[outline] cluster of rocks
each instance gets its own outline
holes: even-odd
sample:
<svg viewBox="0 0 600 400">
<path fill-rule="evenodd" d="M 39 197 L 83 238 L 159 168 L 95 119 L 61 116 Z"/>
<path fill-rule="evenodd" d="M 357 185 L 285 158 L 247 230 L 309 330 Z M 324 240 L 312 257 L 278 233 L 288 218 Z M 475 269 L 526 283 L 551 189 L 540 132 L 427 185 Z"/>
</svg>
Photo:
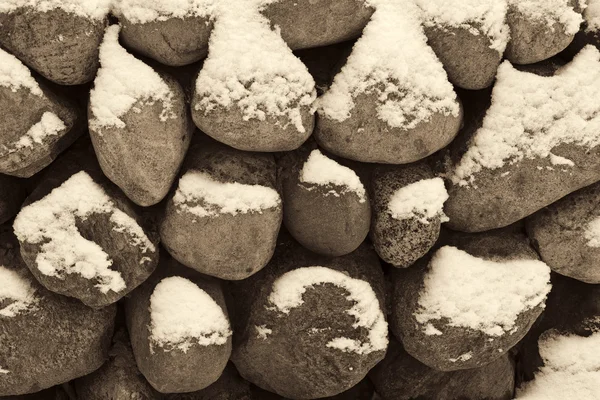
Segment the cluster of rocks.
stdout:
<svg viewBox="0 0 600 400">
<path fill-rule="evenodd" d="M 107 399 L 361 399 L 599 399 L 600 362 L 587 356 L 600 350 L 600 0 L 194 0 L 189 2 L 130 0 L 8 0 L 0 9 L 0 399 L 96 400 Z"/>
</svg>

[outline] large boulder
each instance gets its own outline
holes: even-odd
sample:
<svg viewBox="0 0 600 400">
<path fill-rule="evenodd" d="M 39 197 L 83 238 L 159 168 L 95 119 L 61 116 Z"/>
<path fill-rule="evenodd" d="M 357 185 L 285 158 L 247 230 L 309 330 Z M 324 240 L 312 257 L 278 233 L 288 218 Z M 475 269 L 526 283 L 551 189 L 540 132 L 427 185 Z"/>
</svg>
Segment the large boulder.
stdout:
<svg viewBox="0 0 600 400">
<path fill-rule="evenodd" d="M 172 256 L 183 264 L 200 272 L 223 279 L 237 280 L 246 278 L 264 267 L 272 256 L 282 219 L 282 206 L 280 197 L 276 189 L 276 166 L 272 155 L 242 152 L 211 141 L 199 141 L 192 146 L 176 191 L 168 200 L 160 231 L 163 244 Z"/>
<path fill-rule="evenodd" d="M 376 254 L 364 245 L 348 255 L 332 258 L 317 255 L 306 250 L 290 239 L 284 238 L 278 243 L 277 252 L 267 267 L 253 276 L 233 285 L 233 300 L 236 318 L 234 327 L 236 334 L 232 359 L 241 375 L 252 383 L 266 390 L 294 399 L 318 398 L 336 395 L 356 385 L 385 354 L 388 342 L 384 306 L 383 276 Z"/>
<path fill-rule="evenodd" d="M 94 78 L 98 65 L 98 49 L 111 6 L 111 0 L 94 0 L 79 2 L 49 1 L 40 2 L 12 1 L 0 3 L 0 25 L 2 29 L 0 44 L 30 67 L 49 80 L 62 85 L 76 85 L 88 82 Z"/>
<path fill-rule="evenodd" d="M 95 310 L 84 305 L 79 301 L 52 293 L 39 284 L 27 269 L 19 254 L 18 243 L 5 225 L 0 232 L 0 320 L 0 396 L 17 395 L 36 392 L 71 380 L 90 373 L 100 367 L 107 358 L 116 312 L 116 306 L 110 306 L 99 310 Z"/>
<path fill-rule="evenodd" d="M 396 267 L 402 268 L 410 266 L 418 259 L 427 253 L 437 240 L 440 232 L 441 223 L 446 222 L 447 218 L 443 211 L 443 205 L 448 197 L 442 178 L 435 177 L 431 169 L 423 163 L 397 167 L 379 167 L 374 170 L 371 182 L 373 217 L 371 221 L 371 227 L 370 236 L 374 247 L 382 260 Z"/>
<path fill-rule="evenodd" d="M 571 63 L 561 68 L 551 77 L 517 70 L 507 60 L 500 66 L 492 96 L 492 104 L 483 119 L 475 117 L 479 111 L 469 118 L 463 132 L 451 146 L 451 164 L 447 175 L 452 182 L 445 210 L 450 219 L 448 224 L 452 229 L 475 232 L 502 227 L 518 221 L 574 191 L 600 180 L 600 104 L 595 99 L 600 87 L 600 50 L 589 46 L 581 51 Z M 553 65 L 536 67 L 542 75 L 552 74 Z"/>
<path fill-rule="evenodd" d="M 384 2 L 376 2 L 376 9 L 362 36 L 355 44 L 352 53 L 326 93 L 317 102 L 319 118 L 315 132 L 315 137 L 322 148 L 342 157 L 364 162 L 399 164 L 409 163 L 422 159 L 444 147 L 455 137 L 460 127 L 462 114 L 461 107 L 441 63 L 427 44 L 427 39 L 420 24 L 420 10 L 410 2 Z"/>
<path fill-rule="evenodd" d="M 364 185 L 358 175 L 351 169 L 326 156 L 317 149 L 303 148 L 293 153 L 288 153 L 279 162 L 279 179 L 285 206 L 283 215 L 286 228 L 298 242 L 311 251 L 325 255 L 338 256 L 352 252 L 361 244 L 368 234 L 371 217 L 371 210 L 368 195 Z"/>
<path fill-rule="evenodd" d="M 90 95 L 89 112 L 89 125 L 91 138 L 100 164 L 105 175 L 124 191 L 126 195 L 138 205 L 147 206 L 158 203 L 167 194 L 177 174 L 189 145 L 193 128 L 183 91 L 175 79 L 165 74 L 160 74 L 126 51 L 118 42 L 120 26 L 112 25 L 107 29 L 100 51 L 100 68 Z M 119 97 L 124 101 L 114 101 Z"/>
<path fill-rule="evenodd" d="M 65 97 L 56 93 L 45 83 L 33 77 L 28 68 L 12 55 L 0 49 L 0 116 L 0 173 L 23 177 L 30 177 L 48 165 L 84 131 L 85 119 L 76 105 Z"/>
<path fill-rule="evenodd" d="M 431 368 L 443 371 L 451 371 L 481 367 L 499 358 L 519 342 L 523 338 L 544 308 L 546 296 L 550 290 L 550 268 L 540 261 L 524 235 L 506 231 L 498 231 L 475 235 L 455 234 L 446 239 L 446 245 L 420 260 L 411 268 L 393 270 L 393 299 L 391 319 L 391 328 L 397 338 L 401 340 L 407 352 Z"/>
<path fill-rule="evenodd" d="M 159 270 L 126 300 L 126 320 L 137 365 L 144 376 L 155 389 L 163 393 L 177 393 L 197 391 L 203 389 L 217 381 L 224 369 L 231 354 L 231 330 L 223 293 L 220 282 L 213 278 L 205 277 L 190 269 L 184 267 L 172 259 L 165 258 Z"/>
</svg>

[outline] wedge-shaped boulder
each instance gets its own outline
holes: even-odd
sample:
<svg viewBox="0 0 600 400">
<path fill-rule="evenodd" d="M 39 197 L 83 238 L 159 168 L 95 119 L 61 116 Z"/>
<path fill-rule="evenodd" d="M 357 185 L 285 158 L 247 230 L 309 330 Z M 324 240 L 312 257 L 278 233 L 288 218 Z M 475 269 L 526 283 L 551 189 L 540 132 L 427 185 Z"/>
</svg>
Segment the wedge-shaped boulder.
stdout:
<svg viewBox="0 0 600 400">
<path fill-rule="evenodd" d="M 447 218 L 443 211 L 443 205 L 448 197 L 442 178 L 434 177 L 432 170 L 425 164 L 413 164 L 408 166 L 398 167 L 379 167 L 374 171 L 371 183 L 373 215 L 370 234 L 375 250 L 384 261 L 398 267 L 403 268 L 412 265 L 416 260 L 425 255 L 437 240 L 440 232 L 441 223 L 446 222 Z"/>
<path fill-rule="evenodd" d="M 45 84 L 35 79 L 28 68 L 12 55 L 0 49 L 0 119 L 0 173 L 23 177 L 30 177 L 48 165 L 84 131 L 85 121 L 75 104 L 63 97 L 56 94 Z"/>
<path fill-rule="evenodd" d="M 332 396 L 347 390 L 362 380 L 370 369 L 384 357 L 388 342 L 383 295 L 383 277 L 376 254 L 363 245 L 348 255 L 334 258 L 319 256 L 302 248 L 294 241 L 284 238 L 278 245 L 277 252 L 268 267 L 253 276 L 234 285 L 233 292 L 236 316 L 236 339 L 232 359 L 241 375 L 255 385 L 288 398 L 303 399 Z"/>
<path fill-rule="evenodd" d="M 352 252 L 362 243 L 368 234 L 371 217 L 370 205 L 365 187 L 356 173 L 351 169 L 336 162 L 317 149 L 302 148 L 294 153 L 289 153 L 279 162 L 280 170 L 278 174 L 281 183 L 284 205 L 284 222 L 288 231 L 293 235 L 295 239 L 308 249 L 324 255 L 339 256 Z"/>
<path fill-rule="evenodd" d="M 166 65 L 175 66 L 185 65 L 198 61 L 207 55 L 209 37 L 211 32 L 215 0 L 196 0 L 180 2 L 150 2 L 143 0 L 120 0 L 114 6 L 114 11 L 122 25 L 121 37 L 125 45 L 139 53 L 152 58 Z"/>
<path fill-rule="evenodd" d="M 184 172 L 179 181 L 176 191 L 168 201 L 160 229 L 162 243 L 172 256 L 183 264 L 202 273 L 224 279 L 236 280 L 244 279 L 260 270 L 267 264 L 273 253 L 283 214 L 280 196 L 276 189 L 276 165 L 272 156 L 238 151 L 211 141 L 195 144 L 190 151 Z"/>
<path fill-rule="evenodd" d="M 507 60 L 500 66 L 492 97 L 492 103 L 482 122 L 475 119 L 466 126 L 463 134 L 453 144 L 453 164 L 448 174 L 452 181 L 445 210 L 450 219 L 449 226 L 457 230 L 477 232 L 506 226 L 531 214 L 576 190 L 600 180 L 600 104 L 596 100 L 600 87 L 600 51 L 588 45 L 581 51 L 571 63 L 561 68 L 552 76 L 542 76 L 516 70 Z"/>
<path fill-rule="evenodd" d="M 0 25 L 2 29 L 0 44 L 30 67 L 49 80 L 62 85 L 76 85 L 88 82 L 94 78 L 98 65 L 98 49 L 110 10 L 111 0 L 66 1 L 62 0 L 10 0 L 0 3 Z"/>
<path fill-rule="evenodd" d="M 289 151 L 297 148 L 311 135 L 314 124 L 313 102 L 316 96 L 315 83 L 304 64 L 295 57 L 278 32 L 271 28 L 267 19 L 259 11 L 260 0 L 242 0 L 235 7 L 227 2 L 219 2 L 209 46 L 209 56 L 205 61 L 196 81 L 192 109 L 193 120 L 202 131 L 217 140 L 240 150 L 255 151 Z"/>
<path fill-rule="evenodd" d="M 402 342 L 407 352 L 420 361 L 432 368 L 443 371 L 451 371 L 481 367 L 492 362 L 503 355 L 523 338 L 544 308 L 546 296 L 550 290 L 550 268 L 539 260 L 523 235 L 504 232 L 496 232 L 476 235 L 454 236 L 453 242 L 440 248 L 429 257 L 423 258 L 411 268 L 393 271 L 393 301 L 391 319 L 392 331 Z"/>
<path fill-rule="evenodd" d="M 450 399 L 473 400 L 489 399 L 498 400 L 508 400 L 512 399 L 515 380 L 514 364 L 509 355 L 505 354 L 496 360 L 482 367 L 456 371 L 446 372 L 433 369 L 420 362 L 407 353 L 397 341 L 391 340 L 385 359 L 372 370 L 369 376 L 374 383 L 377 392 L 383 400 L 409 400 L 416 399 L 445 400 Z"/>
<path fill-rule="evenodd" d="M 90 307 L 103 307 L 120 299 L 144 281 L 156 267 L 158 260 L 158 242 L 149 238 L 136 219 L 136 214 L 126 200 L 114 188 L 111 194 L 84 170 L 71 176 L 47 195 L 23 208 L 16 218 L 13 227 L 21 245 L 21 254 L 32 273 L 45 287 L 57 293 L 77 298 Z M 35 191 L 32 196 L 37 197 Z"/>
<path fill-rule="evenodd" d="M 231 329 L 222 288 L 216 279 L 205 277 L 181 265 L 170 258 L 161 261 L 162 265 L 156 273 L 127 299 L 126 306 L 127 325 L 137 365 L 148 381 L 157 390 L 164 393 L 177 393 L 197 391 L 203 389 L 217 381 L 224 369 L 231 354 Z"/>
<path fill-rule="evenodd" d="M 427 44 L 427 40 L 420 25 L 420 10 L 412 2 L 403 0 L 392 2 L 381 0 L 374 2 L 376 10 L 341 71 L 335 78 L 330 88 L 317 102 L 319 116 L 315 136 L 321 147 L 337 155 L 359 161 L 398 164 L 414 162 L 431 154 L 447 145 L 457 135 L 461 122 L 461 108 L 451 85 L 441 64 Z"/>
<path fill-rule="evenodd" d="M 3 227 L 0 236 L 0 326 L 0 396 L 16 395 L 37 392 L 55 385 L 61 384 L 90 373 L 100 367 L 107 357 L 113 328 L 116 306 L 111 306 L 98 310 L 87 307 L 77 300 L 58 295 L 47 290 L 38 283 L 27 269 L 18 253 L 18 241 Z M 37 399 L 42 397 L 30 397 Z"/>
<path fill-rule="evenodd" d="M 129 53 L 119 44 L 119 26 L 113 25 L 107 29 L 100 51 L 100 68 L 90 95 L 89 112 L 89 123 L 90 133 L 99 162 L 105 175 L 124 191 L 126 195 L 138 205 L 147 206 L 158 203 L 166 195 L 174 180 L 190 143 L 193 125 L 188 114 L 183 90 L 174 78 L 157 72 Z"/>
</svg>

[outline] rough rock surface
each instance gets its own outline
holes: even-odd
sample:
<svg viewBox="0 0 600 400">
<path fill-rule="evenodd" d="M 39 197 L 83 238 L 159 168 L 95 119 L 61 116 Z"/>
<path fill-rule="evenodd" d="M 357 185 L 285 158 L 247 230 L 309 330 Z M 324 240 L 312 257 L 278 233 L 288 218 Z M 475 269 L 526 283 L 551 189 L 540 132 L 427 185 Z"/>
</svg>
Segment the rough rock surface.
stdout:
<svg viewBox="0 0 600 400">
<path fill-rule="evenodd" d="M 196 188 L 185 194 L 176 192 L 168 201 L 161 227 L 161 235 L 162 243 L 172 256 L 183 264 L 202 273 L 225 279 L 237 280 L 246 278 L 264 267 L 271 257 L 273 253 L 283 214 L 280 200 L 265 209 L 259 207 L 252 207 L 252 202 L 260 203 L 262 195 L 257 193 L 244 197 L 249 203 L 239 204 L 233 202 L 231 208 L 224 203 L 218 204 L 222 199 L 213 199 L 211 194 L 227 196 L 228 190 L 239 190 L 234 196 L 240 196 L 244 191 L 258 190 L 262 193 L 279 196 L 274 192 L 276 184 L 276 166 L 272 155 L 241 152 L 208 140 L 200 140 L 192 145 L 187 158 L 182 179 L 189 173 L 190 177 L 199 176 L 212 180 L 212 186 L 201 192 Z M 245 185 L 236 189 L 235 183 Z M 178 190 L 182 189 L 180 180 Z"/>
<path fill-rule="evenodd" d="M 544 302 L 522 309 L 514 316 L 512 327 L 502 328 L 502 333 L 493 335 L 483 330 L 462 326 L 443 316 L 429 324 L 418 322 L 416 315 L 421 308 L 419 301 L 423 292 L 424 282 L 430 272 L 430 257 L 425 257 L 409 269 L 398 269 L 393 271 L 393 296 L 390 323 L 391 328 L 396 337 L 401 340 L 407 352 L 420 361 L 432 368 L 443 371 L 451 371 L 481 367 L 490 363 L 503 355 L 523 338 L 544 308 Z M 474 256 L 481 259 L 499 262 L 522 260 L 537 260 L 538 256 L 528 243 L 524 235 L 509 232 L 505 230 L 476 234 L 451 234 L 446 240 L 449 244 Z M 513 287 L 519 284 L 519 278 L 515 278 Z M 502 289 L 508 293 L 511 288 L 506 287 Z M 451 279 L 469 279 L 458 276 Z"/>
<path fill-rule="evenodd" d="M 228 363 L 219 379 L 208 387 L 199 391 L 189 393 L 167 394 L 164 400 L 262 400 L 266 400 L 266 398 L 256 396 L 255 392 L 249 383 L 242 378 L 237 371 L 232 363 Z"/>
<path fill-rule="evenodd" d="M 376 255 L 364 245 L 351 254 L 335 258 L 319 256 L 304 249 L 290 239 L 284 239 L 278 245 L 277 252 L 268 267 L 250 278 L 235 284 L 233 290 L 236 317 L 234 329 L 237 334 L 232 359 L 242 377 L 264 389 L 289 398 L 316 398 L 336 395 L 356 385 L 384 355 L 387 344 L 387 330 L 383 312 L 383 277 Z M 282 301 L 287 305 L 281 312 L 278 299 L 289 295 L 293 298 Z M 353 307 L 357 312 L 351 316 L 348 310 Z M 370 302 L 369 310 L 363 307 L 365 301 Z M 293 282 L 307 285 L 298 288 Z M 364 311 L 370 315 L 365 322 Z M 290 277 L 297 274 L 297 278 L 290 281 Z M 286 287 L 291 282 L 293 287 Z"/>
<path fill-rule="evenodd" d="M 0 365 L 3 371 L 0 375 L 0 396 L 33 393 L 90 373 L 100 367 L 106 360 L 116 312 L 115 305 L 98 310 L 91 309 L 76 300 L 54 294 L 38 284 L 28 271 L 18 253 L 18 242 L 4 225 L 0 234 L 0 264 L 4 278 L 19 276 L 31 292 L 25 299 L 15 292 L 7 296 L 0 296 Z M 15 279 L 3 281 L 3 288 L 13 283 Z"/>
<path fill-rule="evenodd" d="M 74 381 L 74 385 L 78 400 L 134 399 L 153 400 L 158 400 L 162 398 L 148 383 L 139 371 L 135 361 L 127 331 L 121 328 L 114 336 L 112 346 L 108 353 L 109 359 L 102 367 L 90 374 Z"/>
<path fill-rule="evenodd" d="M 596 284 L 600 283 L 600 264 L 598 260 L 600 256 L 600 184 L 594 184 L 571 194 L 534 214 L 527 221 L 528 234 L 543 260 L 556 272 L 589 283 Z"/>
<path fill-rule="evenodd" d="M 96 212 L 89 214 L 86 218 L 76 217 L 73 211 L 60 209 L 61 218 L 55 217 L 54 222 L 67 221 L 72 218 L 75 224 L 75 231 L 70 231 L 66 223 L 64 232 L 70 232 L 65 236 L 49 237 L 43 242 L 30 242 L 24 233 L 21 242 L 21 253 L 27 265 L 36 278 L 47 288 L 57 293 L 78 298 L 90 307 L 102 307 L 115 302 L 139 285 L 152 273 L 158 262 L 158 235 L 146 227 L 146 223 L 141 220 L 133 207 L 121 192 L 103 177 L 98 166 L 95 162 L 89 143 L 80 142 L 47 171 L 44 178 L 26 201 L 27 205 L 20 213 L 23 222 L 28 226 L 38 223 L 39 233 L 47 228 L 49 214 L 38 214 L 40 207 L 51 209 L 57 204 L 48 200 L 55 189 L 64 199 L 70 199 L 69 189 L 65 192 L 60 186 L 78 177 L 91 180 L 91 185 L 98 185 L 112 203 L 111 212 Z M 45 243 L 50 243 L 48 249 L 51 253 L 55 247 L 66 251 L 71 240 L 85 240 L 85 245 L 81 250 L 88 249 L 91 241 L 103 251 L 108 260 L 112 261 L 111 271 L 117 271 L 125 286 L 119 290 L 104 290 L 101 286 L 105 279 L 96 273 L 92 279 L 88 279 L 86 271 L 69 263 L 70 255 L 66 252 L 63 264 L 70 272 L 48 274 L 41 271 L 38 256 L 46 253 Z M 130 219 L 133 231 L 129 231 L 114 219 L 116 214 Z M 89 202 L 78 203 L 79 199 L 72 199 L 71 206 L 88 206 Z M 15 223 L 15 232 L 19 232 L 18 217 Z M 82 246 L 83 241 L 78 241 L 75 247 Z M 73 232 L 77 232 L 82 237 L 78 239 Z M 87 259 L 95 263 L 100 260 Z"/>
<path fill-rule="evenodd" d="M 5 222 L 17 214 L 26 196 L 26 192 L 23 181 L 10 176 L 0 174 L 0 224 Z"/>
<path fill-rule="evenodd" d="M 102 39 L 106 20 L 96 20 L 73 14 L 57 8 L 43 13 L 27 7 L 22 7 L 10 13 L 0 13 L 0 25 L 6 34 L 0 35 L 0 44 L 46 78 L 56 83 L 64 85 L 77 85 L 91 81 L 95 76 L 98 66 L 98 47 Z"/>
<path fill-rule="evenodd" d="M 439 371 L 428 367 L 409 355 L 396 340 L 392 340 L 385 359 L 370 372 L 369 376 L 374 383 L 377 392 L 383 400 L 403 400 L 420 399 L 441 400 L 452 399 L 475 400 L 485 399 L 492 400 L 507 400 L 512 399 L 514 384 L 514 364 L 511 357 L 507 354 L 488 364 L 479 368 L 448 372 Z"/>
<path fill-rule="evenodd" d="M 287 229 L 303 246 L 310 250 L 323 255 L 338 256 L 352 252 L 361 244 L 368 234 L 371 217 L 371 209 L 367 193 L 362 183 L 354 172 L 330 159 L 335 165 L 314 165 L 314 173 L 330 181 L 321 183 L 309 182 L 310 178 L 304 178 L 303 171 L 310 157 L 323 156 L 320 152 L 313 154 L 309 148 L 303 148 L 293 153 L 288 153 L 280 160 L 278 177 L 282 191 L 284 206 L 284 222 Z M 339 173 L 347 172 L 357 178 L 357 189 L 350 188 Z M 327 160 L 320 159 L 320 163 Z M 350 184 L 356 182 L 351 179 Z"/>
<path fill-rule="evenodd" d="M 177 393 L 198 391 L 216 382 L 224 369 L 231 353 L 231 330 L 222 344 L 207 344 L 202 342 L 202 337 L 189 336 L 190 332 L 183 332 L 182 342 L 167 342 L 163 344 L 155 340 L 154 333 L 157 328 L 154 315 L 155 309 L 153 296 L 158 285 L 173 277 L 181 277 L 195 285 L 197 289 L 208 295 L 227 319 L 227 310 L 220 282 L 212 278 L 204 277 L 196 272 L 182 266 L 174 260 L 165 258 L 156 273 L 151 277 L 126 300 L 126 313 L 127 325 L 137 365 L 144 376 L 155 389 L 163 393 Z M 185 304 L 184 308 L 176 302 L 172 302 L 165 308 L 160 308 L 163 313 L 174 314 L 205 306 L 205 304 Z M 176 326 L 165 328 L 177 330 Z M 208 314 L 208 319 L 216 316 Z M 209 339 L 209 333 L 205 333 Z"/>
<path fill-rule="evenodd" d="M 425 255 L 438 239 L 441 225 L 444 214 L 437 213 L 432 217 L 424 221 L 422 216 L 414 215 L 409 218 L 402 219 L 394 218 L 390 210 L 390 202 L 395 192 L 404 187 L 417 182 L 434 178 L 433 171 L 425 164 L 422 163 L 399 167 L 380 167 L 375 170 L 371 182 L 373 216 L 371 220 L 370 237 L 379 256 L 386 262 L 401 268 L 410 266 L 418 259 Z"/>
<path fill-rule="evenodd" d="M 271 24 L 280 28 L 282 37 L 291 49 L 298 49 L 323 46 L 349 40 L 360 36 L 362 30 L 369 20 L 373 11 L 363 0 L 300 0 L 298 1 L 275 1 L 266 6 L 262 12 L 270 20 Z M 320 21 L 316 25 L 315 21 Z"/>
</svg>

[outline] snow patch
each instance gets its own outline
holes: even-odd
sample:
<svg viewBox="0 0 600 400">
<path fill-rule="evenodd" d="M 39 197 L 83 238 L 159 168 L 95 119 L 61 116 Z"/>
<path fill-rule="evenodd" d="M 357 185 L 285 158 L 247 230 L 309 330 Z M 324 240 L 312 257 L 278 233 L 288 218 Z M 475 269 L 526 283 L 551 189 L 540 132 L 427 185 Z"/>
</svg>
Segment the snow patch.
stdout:
<svg viewBox="0 0 600 400">
<path fill-rule="evenodd" d="M 115 224 L 115 230 L 128 233 L 133 246 L 140 247 L 143 253 L 154 252 L 155 248 L 143 232 L 135 220 L 117 208 L 105 191 L 84 171 L 75 174 L 45 197 L 23 208 L 16 218 L 13 227 L 19 241 L 39 245 L 39 252 L 36 258 L 36 266 L 42 274 L 64 279 L 64 275 L 77 273 L 87 279 L 96 281 L 95 287 L 105 294 L 110 290 L 119 292 L 125 289 L 126 285 L 120 272 L 110 268 L 113 262 L 98 244 L 83 237 L 76 227 L 76 220 L 85 220 L 93 214 L 110 214 L 111 221 Z"/>
<path fill-rule="evenodd" d="M 349 118 L 355 106 L 355 99 L 362 94 L 375 95 L 377 99 L 377 116 L 391 127 L 406 130 L 413 129 L 421 123 L 429 121 L 434 114 L 459 116 L 459 106 L 454 92 L 441 63 L 427 44 L 427 40 L 420 23 L 420 11 L 411 0 L 378 0 L 372 2 L 376 9 L 362 35 L 355 45 L 345 65 L 335 78 L 329 90 L 317 100 L 319 115 L 337 121 L 342 122 Z"/>
<path fill-rule="evenodd" d="M 306 132 L 302 123 L 301 110 L 311 107 L 316 97 L 315 83 L 307 68 L 292 52 L 277 31 L 272 30 L 268 19 L 259 12 L 260 0 L 239 0 L 235 6 L 223 1 L 219 2 L 215 12 L 216 19 L 209 42 L 209 54 L 203 65 L 196 82 L 196 97 L 200 99 L 195 103 L 195 110 L 202 110 L 206 115 L 219 107 L 230 108 L 234 106 L 239 108 L 245 121 L 253 119 L 265 121 L 267 117 L 284 118 L 295 127 L 298 132 Z"/>
<path fill-rule="evenodd" d="M 509 8 L 513 8 L 528 18 L 534 20 L 542 21 L 551 27 L 557 22 L 563 25 L 567 34 L 573 35 L 577 33 L 583 20 L 581 14 L 577 13 L 571 5 L 569 0 L 508 0 Z"/>
<path fill-rule="evenodd" d="M 10 371 L 1 367 L 0 368 L 0 374 L 6 374 L 10 373 Z"/>
<path fill-rule="evenodd" d="M 33 77 L 29 69 L 16 57 L 0 48 L 0 87 L 8 87 L 12 92 L 16 92 L 21 87 L 28 89 L 32 94 L 40 97 L 44 96 L 42 91 L 37 82 Z M 0 13 L 1 12 L 4 3 L 0 3 Z"/>
<path fill-rule="evenodd" d="M 584 17 L 587 23 L 587 28 L 585 29 L 589 32 L 595 32 L 600 31 L 600 0 L 587 0 L 587 7 L 584 12 Z"/>
<path fill-rule="evenodd" d="M 443 204 L 449 197 L 442 178 L 437 177 L 430 179 L 424 179 L 410 184 L 394 192 L 391 197 L 388 204 L 388 211 L 394 219 L 401 220 L 417 218 L 421 223 L 428 225 L 431 219 L 439 217 L 442 222 L 447 222 L 448 218 L 443 211 Z"/>
<path fill-rule="evenodd" d="M 424 25 L 428 27 L 436 27 L 440 29 L 447 29 L 448 27 L 466 29 L 476 36 L 482 34 L 488 37 L 491 43 L 490 47 L 502 55 L 509 41 L 509 28 L 505 21 L 507 9 L 507 5 L 505 1 L 492 0 L 416 0 L 416 4 L 420 7 L 423 12 Z"/>
<path fill-rule="evenodd" d="M 0 303 L 6 302 L 9 304 L 0 309 L 0 317 L 14 317 L 22 313 L 32 310 L 39 299 L 36 295 L 36 291 L 31 281 L 15 270 L 0 265 L 0 282 L 3 282 L 0 286 Z M 2 372 L 0 367 L 0 373 L 8 373 L 8 371 Z"/>
<path fill-rule="evenodd" d="M 36 11 L 42 13 L 51 11 L 56 9 L 60 9 L 68 13 L 71 13 L 84 18 L 95 20 L 102 20 L 106 18 L 111 8 L 112 0 L 3 0 L 0 3 L 0 13 L 11 13 L 20 8 L 27 7 L 31 7 Z"/>
<path fill-rule="evenodd" d="M 423 331 L 425 334 L 430 336 L 437 335 L 443 335 L 443 332 L 442 332 L 436 328 L 435 327 L 433 324 L 429 323 L 428 322 L 423 330 Z"/>
<path fill-rule="evenodd" d="M 189 17 L 195 17 L 210 18 L 214 10 L 216 0 L 171 0 L 167 1 L 163 0 L 119 0 L 114 5 L 114 11 L 118 16 L 122 16 L 132 23 L 136 24 L 140 24 L 157 21 L 165 21 L 169 19 L 176 18 L 182 19 Z"/>
<path fill-rule="evenodd" d="M 418 300 L 418 310 L 413 314 L 419 324 L 426 324 L 431 321 L 448 320 L 447 326 L 468 328 L 483 332 L 490 336 L 500 336 L 506 333 L 515 333 L 517 328 L 515 324 L 518 316 L 525 311 L 544 305 L 546 297 L 550 289 L 550 268 L 544 263 L 537 260 L 510 260 L 499 262 L 478 258 L 454 247 L 444 246 L 435 253 L 430 262 Z"/>
<path fill-rule="evenodd" d="M 264 210 L 281 206 L 281 198 L 275 189 L 260 185 L 250 185 L 238 183 L 225 183 L 214 180 L 208 173 L 193 170 L 184 174 L 181 178 L 176 192 L 173 198 L 174 205 L 179 208 L 200 217 L 214 217 L 220 214 L 229 214 L 234 215 L 251 213 L 255 212 L 260 213 Z"/>
<path fill-rule="evenodd" d="M 120 118 L 130 111 L 136 102 L 142 102 L 142 105 L 149 105 L 158 101 L 162 103 L 161 121 L 176 117 L 172 109 L 173 94 L 168 85 L 155 70 L 132 55 L 119 44 L 119 34 L 120 28 L 117 24 L 107 27 L 99 52 L 100 67 L 94 82 L 94 87 L 90 93 L 90 105 L 92 116 L 89 121 L 90 127 L 99 131 L 104 127 L 110 127 L 125 128 L 125 124 Z"/>
<path fill-rule="evenodd" d="M 288 315 L 292 309 L 301 306 L 304 302 L 302 297 L 306 290 L 320 284 L 330 283 L 345 290 L 349 293 L 346 299 L 355 305 L 345 312 L 355 318 L 354 328 L 364 327 L 368 330 L 368 340 L 364 342 L 360 340 L 343 337 L 337 337 L 327 343 L 327 347 L 335 348 L 345 352 L 353 352 L 359 354 L 367 354 L 377 351 L 386 350 L 388 343 L 387 330 L 388 326 L 375 293 L 369 283 L 363 280 L 352 278 L 342 272 L 321 266 L 313 266 L 295 269 L 284 274 L 275 281 L 268 299 L 274 309 Z"/>
<path fill-rule="evenodd" d="M 549 156 L 550 163 L 553 165 L 560 165 L 575 166 L 575 163 L 571 160 L 564 157 L 558 156 L 554 154 L 550 153 Z"/>
<path fill-rule="evenodd" d="M 63 121 L 53 113 L 47 111 L 42 116 L 39 122 L 35 123 L 24 135 L 19 138 L 19 140 L 7 146 L 2 146 L 8 148 L 8 154 L 13 153 L 24 148 L 33 148 L 35 144 L 40 144 L 44 143 L 45 139 L 49 137 L 58 135 L 61 132 L 67 129 Z"/>
<path fill-rule="evenodd" d="M 600 248 L 600 215 L 592 220 L 585 226 L 584 231 L 584 238 L 588 241 L 587 246 L 595 248 Z"/>
<path fill-rule="evenodd" d="M 459 362 L 463 362 L 467 361 L 471 359 L 473 355 L 472 352 L 468 352 L 463 354 L 462 354 L 456 358 L 450 358 L 449 361 L 455 363 L 461 361 Z"/>
<path fill-rule="evenodd" d="M 360 203 L 366 202 L 366 192 L 364 187 L 357 174 L 351 169 L 340 164 L 324 155 L 317 149 L 311 152 L 300 173 L 300 182 L 324 186 L 333 185 L 345 187 L 342 193 L 349 191 L 354 192 L 359 198 Z M 334 189 L 329 192 L 339 197 L 339 194 Z"/>
<path fill-rule="evenodd" d="M 257 333 L 257 337 L 263 339 L 267 339 L 268 334 L 272 334 L 272 329 L 266 327 L 266 325 L 261 325 L 259 326 L 255 326 L 256 331 Z"/>
<path fill-rule="evenodd" d="M 475 179 L 474 175 L 484 169 L 499 169 L 508 163 L 513 164 L 525 158 L 530 159 L 551 157 L 551 151 L 560 144 L 572 144 L 590 149 L 600 144 L 600 103 L 596 101 L 600 88 L 600 51 L 592 46 L 585 46 L 571 63 L 562 68 L 552 77 L 545 77 L 517 70 L 506 60 L 499 68 L 492 96 L 492 104 L 488 110 L 482 125 L 473 138 L 467 151 L 455 168 L 452 177 L 454 183 L 465 187 L 473 183 Z"/>
<path fill-rule="evenodd" d="M 196 343 L 202 346 L 223 345 L 232 334 L 229 321 L 222 309 L 212 297 L 190 280 L 177 276 L 163 278 L 156 286 L 150 298 L 151 333 L 150 338 L 151 342 L 162 347 L 173 347 L 185 352 Z"/>
</svg>

